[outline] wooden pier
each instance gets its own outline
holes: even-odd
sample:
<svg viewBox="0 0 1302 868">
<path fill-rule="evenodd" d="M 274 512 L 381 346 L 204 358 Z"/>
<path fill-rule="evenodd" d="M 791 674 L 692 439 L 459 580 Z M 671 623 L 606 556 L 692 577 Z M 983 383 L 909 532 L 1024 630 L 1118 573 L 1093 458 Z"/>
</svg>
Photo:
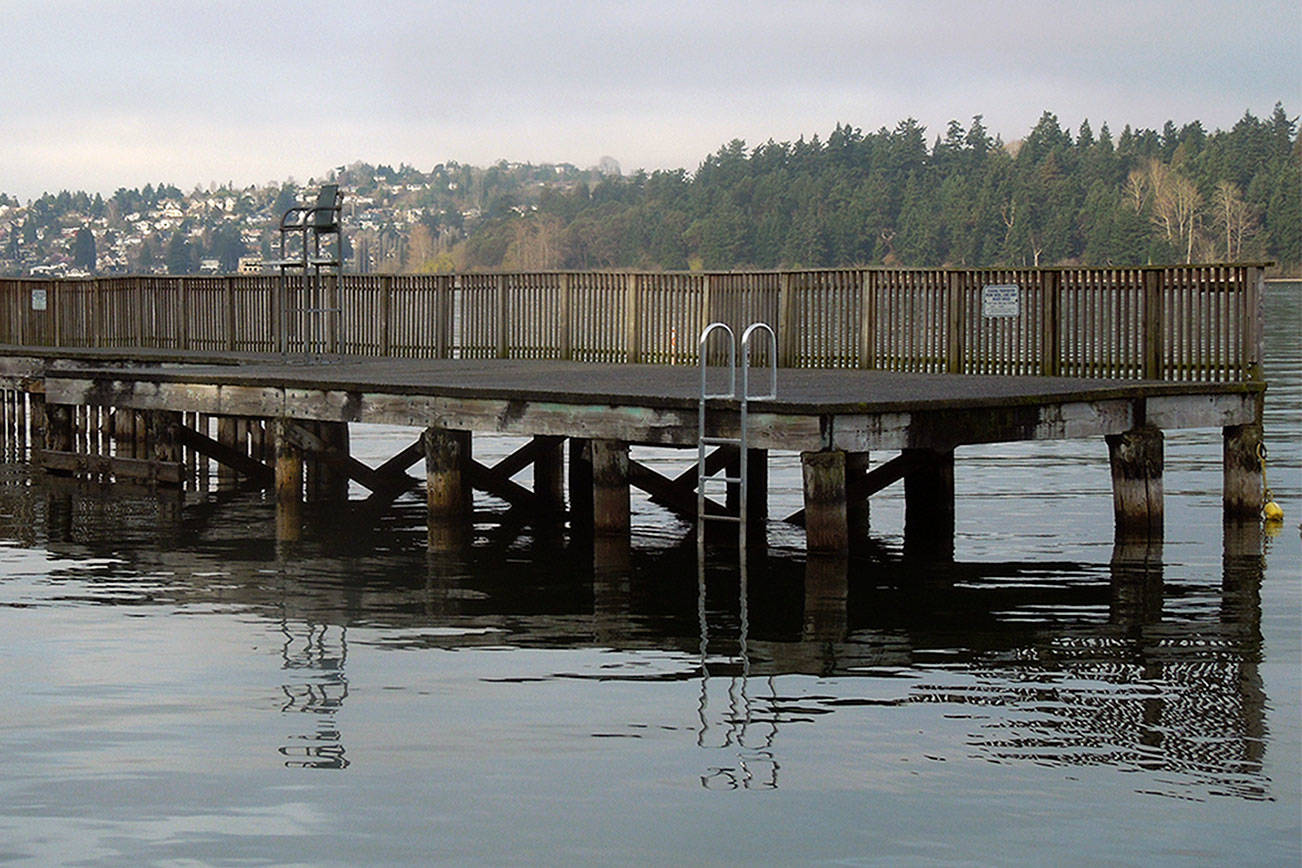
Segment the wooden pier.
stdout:
<svg viewBox="0 0 1302 868">
<path fill-rule="evenodd" d="M 346 500 L 350 479 L 371 491 L 366 503 L 378 509 L 407 489 L 425 487 L 432 549 L 464 547 L 476 489 L 504 499 L 515 519 L 568 525 L 599 540 L 628 540 L 630 486 L 671 510 L 695 518 L 697 472 L 668 478 L 630 457 L 629 445 L 697 447 L 696 335 L 704 322 L 767 320 L 777 329 L 778 398 L 750 402 L 750 454 L 722 446 L 705 459 L 708 474 L 749 463 L 751 520 L 767 520 L 765 459 L 770 449 L 801 453 L 805 507 L 790 519 L 804 524 L 810 553 L 843 554 L 867 527 L 865 504 L 873 493 L 902 479 L 906 498 L 906 547 L 942 555 L 953 551 L 955 448 L 983 443 L 1102 437 L 1108 441 L 1118 539 L 1162 537 L 1163 430 L 1205 427 L 1223 432 L 1225 515 L 1255 518 L 1261 506 L 1261 266 L 1238 264 L 1121 270 L 1047 269 L 1030 271 L 870 270 L 710 275 L 610 274 L 466 275 L 416 279 L 352 275 L 313 284 L 290 278 L 128 278 L 109 281 L 0 281 L 0 376 L 8 441 L 30 443 L 32 458 L 53 473 L 180 487 L 213 462 L 220 482 L 275 490 L 278 532 L 291 540 L 299 531 L 303 499 Z M 408 425 L 421 434 L 382 466 L 369 468 L 348 453 L 348 422 Z M 527 445 L 491 468 L 474 460 L 473 436 L 480 431 L 526 436 Z M 736 401 L 713 400 L 707 410 L 706 435 L 735 438 L 741 423 Z M 707 510 L 736 513 L 736 491 L 707 503 Z M 532 490 L 511 478 L 532 466 Z M 423 478 L 407 473 L 423 460 Z"/>
</svg>

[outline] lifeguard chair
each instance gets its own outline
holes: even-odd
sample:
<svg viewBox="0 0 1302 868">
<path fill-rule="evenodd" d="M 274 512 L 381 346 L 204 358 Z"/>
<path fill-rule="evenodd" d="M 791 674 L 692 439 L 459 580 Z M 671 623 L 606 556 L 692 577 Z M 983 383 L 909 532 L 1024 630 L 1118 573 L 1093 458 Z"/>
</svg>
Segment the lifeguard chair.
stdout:
<svg viewBox="0 0 1302 868">
<path fill-rule="evenodd" d="M 343 255 L 343 240 L 341 215 L 343 196 L 337 184 L 321 185 L 315 205 L 290 207 L 282 214 L 277 228 L 280 235 L 280 258 L 267 264 L 277 269 L 281 279 L 281 305 L 280 352 L 287 352 L 289 347 L 288 327 L 291 314 L 296 314 L 299 335 L 305 349 L 328 350 L 335 321 L 328 318 L 341 312 L 337 302 L 338 276 L 342 273 Z M 291 273 L 302 274 L 300 305 L 289 303 L 289 289 L 284 278 Z M 334 277 L 335 300 L 327 299 L 327 289 L 322 273 Z M 324 254 L 322 242 L 324 236 L 326 241 Z"/>
</svg>

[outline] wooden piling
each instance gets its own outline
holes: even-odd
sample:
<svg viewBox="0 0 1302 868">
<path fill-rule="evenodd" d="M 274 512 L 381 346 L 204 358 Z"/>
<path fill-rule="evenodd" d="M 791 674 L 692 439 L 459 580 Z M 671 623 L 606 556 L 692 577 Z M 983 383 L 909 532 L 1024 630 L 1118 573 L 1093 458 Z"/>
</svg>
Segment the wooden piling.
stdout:
<svg viewBox="0 0 1302 868">
<path fill-rule="evenodd" d="M 534 438 L 539 442 L 539 448 L 533 463 L 534 491 L 540 505 L 544 506 L 547 511 L 558 514 L 564 510 L 564 439 L 559 437 Z"/>
<path fill-rule="evenodd" d="M 468 476 L 472 445 L 470 432 L 466 431 L 430 427 L 425 429 L 422 436 L 425 452 L 428 519 L 428 547 L 431 552 L 452 552 L 464 547 L 468 539 L 471 520 L 471 490 Z"/>
<path fill-rule="evenodd" d="M 591 441 L 592 469 L 593 531 L 595 536 L 608 535 L 627 535 L 630 530 L 629 471 L 629 448 L 626 442 L 613 440 L 595 439 Z"/>
<path fill-rule="evenodd" d="M 568 443 L 569 455 L 568 475 L 570 524 L 571 533 L 586 534 L 592 527 L 593 503 L 593 472 L 590 440 L 583 438 L 570 438 Z"/>
<path fill-rule="evenodd" d="M 913 469 L 904 477 L 905 497 L 904 547 L 906 555 L 951 561 L 954 553 L 955 513 L 954 452 L 928 449 L 907 449 L 903 451 L 906 461 L 913 463 Z"/>
<path fill-rule="evenodd" d="M 294 424 L 291 419 L 279 418 L 276 422 L 276 453 L 275 476 L 276 511 L 276 535 L 278 541 L 297 541 L 301 535 L 304 470 L 302 450 L 288 434 L 288 427 Z"/>
<path fill-rule="evenodd" d="M 845 453 L 838 450 L 801 453 L 807 550 L 810 554 L 845 555 L 849 544 L 846 505 Z"/>
<path fill-rule="evenodd" d="M 1245 425 L 1227 426 L 1223 428 L 1223 508 L 1224 518 L 1229 521 L 1254 519 L 1259 518 L 1264 501 L 1263 468 L 1261 457 L 1263 445 L 1263 434 L 1261 424 L 1254 423 Z"/>
<path fill-rule="evenodd" d="M 1118 435 L 1106 435 L 1112 474 L 1116 536 L 1118 540 L 1153 538 L 1161 538 L 1164 531 L 1163 452 L 1164 437 L 1161 430 L 1151 426 L 1142 426 Z"/>
</svg>

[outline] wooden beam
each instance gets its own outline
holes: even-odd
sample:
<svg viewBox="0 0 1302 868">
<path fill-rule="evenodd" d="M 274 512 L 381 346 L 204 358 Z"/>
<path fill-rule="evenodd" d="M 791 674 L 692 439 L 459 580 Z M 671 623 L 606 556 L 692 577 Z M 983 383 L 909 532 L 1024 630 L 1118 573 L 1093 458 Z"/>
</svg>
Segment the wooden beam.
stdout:
<svg viewBox="0 0 1302 868">
<path fill-rule="evenodd" d="M 47 470 L 83 476 L 111 476 L 117 479 L 144 481 L 166 485 L 179 485 L 183 479 L 184 469 L 182 462 L 163 461 L 50 450 L 39 450 L 36 454 L 37 462 Z"/>
<path fill-rule="evenodd" d="M 832 450 L 821 452 L 801 452 L 806 524 L 807 553 L 814 554 L 844 555 L 849 548 L 846 500 L 845 452 Z"/>
<path fill-rule="evenodd" d="M 310 456 L 337 468 L 349 477 L 373 491 L 380 490 L 388 486 L 388 477 L 379 476 L 375 470 L 326 442 L 297 423 L 289 422 L 285 427 L 284 436 Z"/>
<path fill-rule="evenodd" d="M 628 464 L 628 480 L 630 484 L 649 494 L 653 502 L 666 507 L 688 520 L 695 520 L 697 516 L 697 498 L 695 488 L 696 479 L 693 474 L 691 486 L 667 477 L 639 462 L 630 458 Z M 706 509 L 708 514 L 717 515 L 726 515 L 727 511 L 724 506 L 711 499 L 706 498 Z"/>
<path fill-rule="evenodd" d="M 235 471 L 265 488 L 274 487 L 275 477 L 273 468 L 235 449 L 210 438 L 186 426 L 177 426 L 176 437 L 179 444 L 235 470 Z"/>
<path fill-rule="evenodd" d="M 923 464 L 916 451 L 908 450 L 865 473 L 859 474 L 847 472 L 847 503 L 854 503 L 868 498 L 890 485 L 904 478 Z M 787 517 L 785 521 L 803 526 L 805 519 L 805 510 L 801 509 Z"/>
</svg>

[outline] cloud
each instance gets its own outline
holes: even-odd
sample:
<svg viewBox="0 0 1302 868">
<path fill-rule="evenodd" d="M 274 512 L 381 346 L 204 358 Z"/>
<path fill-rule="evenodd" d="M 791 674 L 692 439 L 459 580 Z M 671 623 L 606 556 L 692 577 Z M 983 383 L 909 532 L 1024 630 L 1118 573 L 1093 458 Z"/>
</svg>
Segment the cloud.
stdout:
<svg viewBox="0 0 1302 868">
<path fill-rule="evenodd" d="M 587 163 L 612 153 L 627 167 L 688 167 L 734 136 L 754 143 L 827 133 L 837 121 L 872 130 L 914 116 L 937 134 L 948 120 L 983 114 L 991 131 L 1020 138 L 1047 109 L 1071 127 L 1083 120 L 1151 126 L 1200 118 L 1208 127 L 1229 126 L 1247 109 L 1265 115 L 1279 99 L 1293 112 L 1302 100 L 1294 59 L 1302 54 L 1302 14 L 1293 2 L 1005 3 L 961 2 L 663 2 L 658 4 L 470 2 L 153 2 L 126 0 L 113 3 L 55 1 L 6 4 L 6 28 L 0 36 L 0 114 L 13 134 L 0 146 L 0 188 L 31 196 L 47 188 L 137 186 L 166 172 L 180 186 L 231 176 L 251 182 L 292 174 L 304 176 L 356 159 L 429 165 L 447 159 L 486 163 L 500 158 Z"/>
</svg>

